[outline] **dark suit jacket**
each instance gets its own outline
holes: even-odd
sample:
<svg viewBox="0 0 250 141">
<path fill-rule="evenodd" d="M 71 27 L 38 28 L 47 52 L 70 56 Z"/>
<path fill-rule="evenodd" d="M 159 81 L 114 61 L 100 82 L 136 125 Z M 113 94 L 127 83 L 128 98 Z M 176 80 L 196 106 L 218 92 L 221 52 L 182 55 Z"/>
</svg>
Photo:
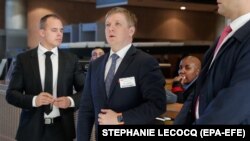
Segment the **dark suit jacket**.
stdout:
<svg viewBox="0 0 250 141">
<path fill-rule="evenodd" d="M 207 52 L 204 59 L 202 70 L 198 79 L 197 80 L 195 92 L 192 96 L 189 97 L 180 113 L 175 122 L 177 124 L 192 124 L 190 123 L 199 124 L 250 124 L 250 109 L 249 111 L 250 103 L 250 96 L 249 92 L 250 84 L 250 21 L 249 21 L 235 32 L 232 37 L 225 42 L 216 57 L 211 67 L 209 68 L 213 55 L 216 44 L 210 49 Z M 199 112 L 200 118 L 194 122 L 194 113 L 195 101 L 199 95 Z"/>
<path fill-rule="evenodd" d="M 19 125 L 16 137 L 17 140 L 22 141 L 39 141 L 43 132 L 44 122 L 44 112 L 42 106 L 37 108 L 32 106 L 32 101 L 33 97 L 37 95 L 43 91 L 42 88 L 40 77 L 38 61 L 37 48 L 36 48 L 23 53 L 22 53 L 17 56 L 16 63 L 9 86 L 7 92 L 6 98 L 9 103 L 15 106 L 22 108 Z M 83 88 L 83 75 L 78 64 L 78 60 L 76 56 L 72 54 L 66 53 L 59 50 L 59 64 L 57 88 L 57 96 L 70 96 L 74 101 L 76 107 L 79 107 L 79 101 Z M 74 108 L 69 108 L 67 109 L 60 109 L 60 113 L 62 120 L 63 126 L 67 137 L 71 139 L 75 137 L 74 118 L 73 116 Z M 73 85 L 77 93 L 73 95 Z"/>
<path fill-rule="evenodd" d="M 79 111 L 78 124 L 77 137 L 78 141 L 85 141 L 89 140 L 90 135 L 93 124 L 95 119 L 95 124 L 98 125 L 98 113 L 100 113 L 100 110 L 104 108 L 113 110 L 117 112 L 122 112 L 125 124 L 147 124 L 153 120 L 156 117 L 165 112 L 166 102 L 165 90 L 164 89 L 165 81 L 164 77 L 161 72 L 160 68 L 157 61 L 151 56 L 143 52 L 138 50 L 132 46 L 128 51 L 122 61 L 114 77 L 110 90 L 110 95 L 108 99 L 106 95 L 104 77 L 105 67 L 109 54 L 105 54 L 105 55 L 90 63 L 85 83 L 84 92 L 83 96 L 81 98 L 81 102 Z M 119 78 L 126 78 L 129 77 L 134 77 L 135 79 L 136 86 L 125 88 L 121 88 L 119 82 Z"/>
</svg>

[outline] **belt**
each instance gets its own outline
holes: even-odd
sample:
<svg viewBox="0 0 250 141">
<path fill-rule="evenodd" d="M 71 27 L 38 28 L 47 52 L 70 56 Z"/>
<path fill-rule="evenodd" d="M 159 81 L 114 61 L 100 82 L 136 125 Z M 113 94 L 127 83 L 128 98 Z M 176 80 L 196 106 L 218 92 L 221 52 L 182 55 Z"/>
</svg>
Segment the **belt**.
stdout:
<svg viewBox="0 0 250 141">
<path fill-rule="evenodd" d="M 50 118 L 45 118 L 44 120 L 44 124 L 49 125 L 49 124 L 53 124 L 57 122 L 61 121 L 61 117 L 59 116 L 60 117 Z"/>
</svg>

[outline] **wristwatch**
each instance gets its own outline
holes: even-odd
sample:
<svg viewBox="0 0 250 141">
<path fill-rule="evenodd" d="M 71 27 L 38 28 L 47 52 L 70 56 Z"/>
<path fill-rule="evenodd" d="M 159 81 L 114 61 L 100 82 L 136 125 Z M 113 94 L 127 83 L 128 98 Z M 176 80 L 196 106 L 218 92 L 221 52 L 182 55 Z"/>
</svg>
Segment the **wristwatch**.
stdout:
<svg viewBox="0 0 250 141">
<path fill-rule="evenodd" d="M 117 120 L 120 124 L 120 122 L 124 122 L 122 114 L 117 116 Z"/>
</svg>

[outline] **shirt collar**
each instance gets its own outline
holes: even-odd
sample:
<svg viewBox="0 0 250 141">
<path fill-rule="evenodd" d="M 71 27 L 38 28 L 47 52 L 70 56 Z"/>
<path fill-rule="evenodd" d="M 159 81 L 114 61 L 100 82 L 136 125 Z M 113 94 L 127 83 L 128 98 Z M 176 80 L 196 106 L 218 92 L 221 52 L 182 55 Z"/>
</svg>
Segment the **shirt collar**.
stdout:
<svg viewBox="0 0 250 141">
<path fill-rule="evenodd" d="M 52 55 L 58 55 L 58 47 L 55 47 L 51 50 L 49 50 L 43 46 L 39 43 L 38 48 L 38 54 L 41 55 L 48 51 L 50 51 L 54 54 Z"/>
<path fill-rule="evenodd" d="M 233 32 L 237 31 L 240 27 L 241 27 L 247 22 L 250 20 L 250 13 L 248 13 L 246 14 L 241 16 L 236 19 L 230 23 L 230 27 L 231 27 Z"/>
<path fill-rule="evenodd" d="M 131 43 L 127 45 L 120 50 L 116 52 L 117 55 L 119 56 L 119 58 L 123 59 L 127 52 L 131 46 L 132 44 Z M 110 52 L 109 59 L 111 55 L 114 54 L 115 52 L 112 51 L 112 49 L 110 49 Z"/>
<path fill-rule="evenodd" d="M 194 80 L 187 84 L 184 84 L 183 87 L 186 91 L 196 80 L 197 78 L 197 76 Z"/>
</svg>

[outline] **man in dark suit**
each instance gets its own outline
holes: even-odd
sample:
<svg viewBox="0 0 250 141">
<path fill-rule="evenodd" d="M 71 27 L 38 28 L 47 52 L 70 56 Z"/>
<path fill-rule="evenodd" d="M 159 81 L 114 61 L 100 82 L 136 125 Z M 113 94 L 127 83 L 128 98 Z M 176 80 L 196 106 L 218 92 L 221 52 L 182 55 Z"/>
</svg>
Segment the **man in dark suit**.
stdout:
<svg viewBox="0 0 250 141">
<path fill-rule="evenodd" d="M 77 141 L 85 141 L 89 140 L 93 123 L 95 122 L 95 125 L 104 125 L 109 124 L 113 125 L 130 124 L 148 124 L 158 116 L 165 112 L 166 102 L 165 90 L 164 89 L 165 81 L 157 61 L 151 56 L 137 49 L 132 45 L 132 41 L 136 26 L 136 18 L 134 14 L 124 8 L 116 7 L 107 12 L 105 23 L 105 30 L 106 38 L 111 48 L 110 52 L 102 56 L 94 61 L 90 62 L 89 69 L 87 73 L 84 90 L 83 97 L 81 97 L 81 102 L 79 112 L 77 134 Z M 110 82 L 112 72 L 115 72 L 113 79 L 110 84 Z"/>
<path fill-rule="evenodd" d="M 22 108 L 19 125 L 16 137 L 17 141 L 72 141 L 75 137 L 74 115 L 75 108 L 79 107 L 80 98 L 83 88 L 83 73 L 80 69 L 77 57 L 73 54 L 62 52 L 58 48 L 62 41 L 63 35 L 63 26 L 59 17 L 53 14 L 49 14 L 41 18 L 40 23 L 40 32 L 41 40 L 37 48 L 32 49 L 26 52 L 19 54 L 16 59 L 16 63 L 7 92 L 6 98 L 9 103 L 15 106 Z M 48 66 L 46 58 L 50 63 L 50 67 Z M 77 93 L 73 94 L 73 86 L 76 92 Z M 49 52 L 50 57 L 46 56 Z M 53 70 L 50 72 L 47 70 Z"/>
<path fill-rule="evenodd" d="M 193 56 L 185 56 L 185 57 L 181 59 L 178 72 L 179 75 L 174 78 L 171 91 L 177 95 L 177 102 L 180 103 L 184 103 L 189 95 L 192 93 L 195 87 L 195 82 L 200 72 L 201 64 L 200 60 L 197 57 Z"/>
<path fill-rule="evenodd" d="M 249 64 L 250 56 L 250 6 L 248 0 L 217 0 L 218 6 L 218 13 L 230 19 L 231 23 L 225 29 L 219 40 L 217 41 L 215 45 L 206 52 L 200 75 L 197 80 L 195 92 L 186 102 L 180 113 L 176 119 L 174 124 L 250 124 L 250 113 L 249 109 L 250 105 L 250 96 L 249 92 L 250 84 L 250 62 Z"/>
</svg>

